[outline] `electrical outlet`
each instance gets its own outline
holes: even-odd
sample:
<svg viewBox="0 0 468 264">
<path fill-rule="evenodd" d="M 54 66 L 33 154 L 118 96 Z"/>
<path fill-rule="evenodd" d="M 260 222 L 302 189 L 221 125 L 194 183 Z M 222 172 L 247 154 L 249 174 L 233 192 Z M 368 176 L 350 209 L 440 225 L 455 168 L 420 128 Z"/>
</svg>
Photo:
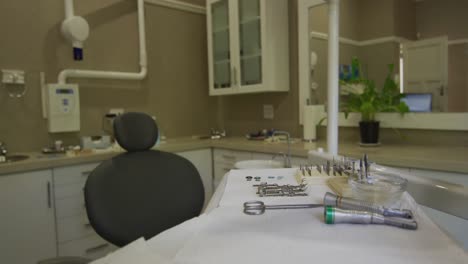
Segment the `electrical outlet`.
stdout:
<svg viewBox="0 0 468 264">
<path fill-rule="evenodd" d="M 274 118 L 274 109 L 273 105 L 263 105 L 263 115 L 264 119 L 266 119 L 273 120 Z"/>
</svg>

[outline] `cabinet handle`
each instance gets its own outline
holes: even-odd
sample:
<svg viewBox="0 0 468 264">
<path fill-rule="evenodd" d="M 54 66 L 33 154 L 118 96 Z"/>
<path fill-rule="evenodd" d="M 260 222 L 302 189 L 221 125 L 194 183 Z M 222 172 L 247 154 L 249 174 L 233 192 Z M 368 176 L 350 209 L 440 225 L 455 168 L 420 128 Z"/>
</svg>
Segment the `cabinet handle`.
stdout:
<svg viewBox="0 0 468 264">
<path fill-rule="evenodd" d="M 48 208 L 52 208 L 52 204 L 51 189 L 51 184 L 48 180 L 47 185 L 47 202 Z"/>
<path fill-rule="evenodd" d="M 87 254 L 92 253 L 106 248 L 110 245 L 107 243 L 106 243 L 90 248 L 86 249 L 85 251 Z"/>
</svg>

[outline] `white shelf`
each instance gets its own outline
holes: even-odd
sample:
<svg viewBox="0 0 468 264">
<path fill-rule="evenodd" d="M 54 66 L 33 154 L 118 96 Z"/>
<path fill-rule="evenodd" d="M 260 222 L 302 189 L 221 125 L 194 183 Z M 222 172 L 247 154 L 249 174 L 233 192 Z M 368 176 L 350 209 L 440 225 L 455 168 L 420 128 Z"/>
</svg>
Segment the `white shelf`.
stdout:
<svg viewBox="0 0 468 264">
<path fill-rule="evenodd" d="M 225 27 L 221 27 L 217 29 L 214 30 L 213 33 L 214 34 L 224 33 L 228 31 L 229 29 L 229 27 L 227 26 Z"/>
<path fill-rule="evenodd" d="M 231 61 L 228 59 L 223 60 L 215 61 L 214 64 L 217 65 L 229 63 Z"/>
<path fill-rule="evenodd" d="M 261 17 L 259 16 L 253 16 L 255 17 L 250 17 L 246 18 L 241 21 L 240 22 L 241 25 L 249 24 L 250 23 L 260 21 Z"/>
<path fill-rule="evenodd" d="M 241 60 L 247 60 L 256 58 L 261 57 L 261 52 L 256 53 L 247 55 L 241 56 Z"/>
</svg>

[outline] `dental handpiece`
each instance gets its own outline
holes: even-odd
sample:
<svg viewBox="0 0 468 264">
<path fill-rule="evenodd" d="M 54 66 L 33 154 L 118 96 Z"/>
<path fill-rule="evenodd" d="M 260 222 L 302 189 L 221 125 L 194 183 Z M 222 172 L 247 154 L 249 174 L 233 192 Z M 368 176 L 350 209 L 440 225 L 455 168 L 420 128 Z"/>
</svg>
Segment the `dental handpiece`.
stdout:
<svg viewBox="0 0 468 264">
<path fill-rule="evenodd" d="M 366 211 L 390 217 L 397 217 L 409 219 L 413 219 L 413 214 L 411 210 L 403 209 L 402 210 L 398 209 L 392 209 L 381 206 L 371 203 L 364 201 L 354 199 L 350 198 L 346 198 L 339 196 L 333 194 L 328 191 L 325 195 L 323 200 L 324 206 L 331 206 L 340 208 L 353 210 Z"/>
<path fill-rule="evenodd" d="M 331 206 L 325 206 L 324 211 L 325 224 L 337 224 L 341 223 L 362 224 L 377 224 L 386 225 L 412 230 L 417 230 L 417 222 L 413 220 L 393 217 L 384 216 L 380 214 L 362 211 L 348 210 L 341 209 Z"/>
</svg>

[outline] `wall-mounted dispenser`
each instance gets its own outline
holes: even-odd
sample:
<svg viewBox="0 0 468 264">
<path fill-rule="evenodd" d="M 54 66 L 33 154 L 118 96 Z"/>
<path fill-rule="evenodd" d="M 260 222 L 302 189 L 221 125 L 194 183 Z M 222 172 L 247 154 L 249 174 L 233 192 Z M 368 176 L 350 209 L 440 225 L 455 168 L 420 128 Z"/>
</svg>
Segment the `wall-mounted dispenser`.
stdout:
<svg viewBox="0 0 468 264">
<path fill-rule="evenodd" d="M 79 88 L 77 84 L 48 84 L 42 88 L 46 90 L 43 93 L 44 108 L 45 112 L 44 115 L 48 120 L 48 130 L 50 133 L 65 132 L 75 132 L 80 130 L 80 111 Z"/>
<path fill-rule="evenodd" d="M 64 0 L 65 8 L 65 20 L 62 22 L 61 29 L 63 36 L 72 44 L 73 48 L 73 54 L 74 60 L 79 61 L 83 60 L 83 44 L 89 36 L 89 25 L 86 20 L 82 17 L 74 15 L 74 11 L 73 0 Z"/>
</svg>

